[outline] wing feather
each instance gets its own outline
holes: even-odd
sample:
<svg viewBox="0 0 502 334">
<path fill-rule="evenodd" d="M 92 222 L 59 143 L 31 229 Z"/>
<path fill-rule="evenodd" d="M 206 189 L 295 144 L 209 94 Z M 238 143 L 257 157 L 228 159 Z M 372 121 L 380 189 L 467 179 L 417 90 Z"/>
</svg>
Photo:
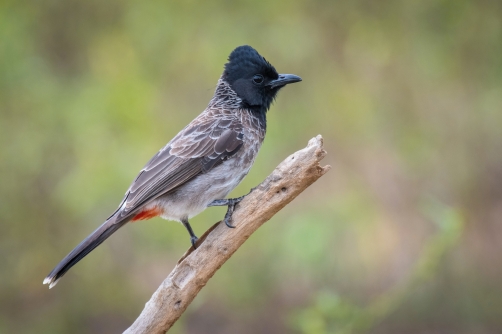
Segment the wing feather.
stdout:
<svg viewBox="0 0 502 334">
<path fill-rule="evenodd" d="M 242 147 L 244 136 L 242 125 L 240 119 L 232 114 L 227 113 L 220 115 L 205 112 L 198 117 L 177 135 L 146 164 L 128 190 L 121 204 L 120 215 L 126 217 L 133 214 L 150 201 L 183 185 L 202 173 L 205 173 L 232 156 Z"/>
</svg>

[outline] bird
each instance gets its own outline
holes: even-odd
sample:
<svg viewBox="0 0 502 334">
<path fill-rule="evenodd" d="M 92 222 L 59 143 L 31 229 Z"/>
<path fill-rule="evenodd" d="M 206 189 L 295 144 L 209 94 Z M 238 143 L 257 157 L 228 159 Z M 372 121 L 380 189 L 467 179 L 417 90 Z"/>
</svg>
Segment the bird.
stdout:
<svg viewBox="0 0 502 334">
<path fill-rule="evenodd" d="M 228 206 L 223 222 L 229 227 L 234 227 L 231 223 L 231 218 L 234 208 L 245 196 L 226 199 L 227 195 L 237 186 L 248 173 L 255 159 L 264 139 L 266 131 L 266 114 L 281 88 L 289 84 L 302 81 L 299 76 L 291 74 L 279 74 L 274 67 L 251 46 L 243 45 L 234 49 L 230 54 L 219 79 L 213 96 L 205 110 L 183 129 L 156 154 L 148 161 L 127 190 L 123 199 L 114 213 L 101 225 L 78 245 L 48 274 L 43 283 L 53 288 L 67 271 L 120 228 L 129 222 L 144 220 L 159 216 L 165 219 L 181 222 L 189 232 L 191 244 L 195 248 L 198 240 L 188 220 L 211 206 Z"/>
</svg>

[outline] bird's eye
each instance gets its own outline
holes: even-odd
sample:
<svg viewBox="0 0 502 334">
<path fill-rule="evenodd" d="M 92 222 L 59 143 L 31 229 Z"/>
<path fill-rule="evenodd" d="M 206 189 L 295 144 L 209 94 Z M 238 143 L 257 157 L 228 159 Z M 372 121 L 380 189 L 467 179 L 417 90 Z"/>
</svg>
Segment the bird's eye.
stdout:
<svg viewBox="0 0 502 334">
<path fill-rule="evenodd" d="M 262 75 L 258 74 L 255 74 L 253 78 L 253 82 L 256 84 L 260 84 L 262 83 L 264 79 Z"/>
</svg>

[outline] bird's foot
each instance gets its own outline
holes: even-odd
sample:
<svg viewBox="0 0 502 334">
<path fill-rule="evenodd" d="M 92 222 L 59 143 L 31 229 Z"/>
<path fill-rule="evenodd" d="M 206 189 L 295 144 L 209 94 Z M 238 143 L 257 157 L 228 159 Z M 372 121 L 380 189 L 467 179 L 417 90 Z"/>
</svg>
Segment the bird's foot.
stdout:
<svg viewBox="0 0 502 334">
<path fill-rule="evenodd" d="M 228 199 L 217 199 L 219 200 L 215 200 L 207 205 L 207 207 L 216 206 L 227 206 L 228 204 Z"/>
<path fill-rule="evenodd" d="M 227 211 L 225 215 L 224 221 L 226 226 L 230 228 L 235 228 L 235 226 L 231 224 L 231 221 L 232 217 L 235 207 L 245 196 L 241 196 L 241 197 L 233 199 L 229 199 L 229 202 Z"/>
<path fill-rule="evenodd" d="M 195 250 L 196 248 L 196 244 L 198 240 L 198 239 L 199 238 L 194 235 L 190 237 L 190 240 L 192 245 Z"/>
<path fill-rule="evenodd" d="M 187 218 L 186 217 L 182 219 L 181 220 L 182 224 L 186 227 L 187 231 L 189 232 L 190 238 L 191 243 L 194 249 L 196 249 L 196 244 L 198 240 L 197 236 L 196 236 L 191 227 L 189 223 Z"/>
<path fill-rule="evenodd" d="M 207 205 L 210 206 L 228 206 L 227 212 L 226 212 L 224 220 L 226 226 L 230 228 L 234 228 L 236 227 L 231 224 L 231 220 L 235 207 L 235 206 L 247 195 L 236 198 L 230 199 L 222 199 L 216 200 Z"/>
</svg>

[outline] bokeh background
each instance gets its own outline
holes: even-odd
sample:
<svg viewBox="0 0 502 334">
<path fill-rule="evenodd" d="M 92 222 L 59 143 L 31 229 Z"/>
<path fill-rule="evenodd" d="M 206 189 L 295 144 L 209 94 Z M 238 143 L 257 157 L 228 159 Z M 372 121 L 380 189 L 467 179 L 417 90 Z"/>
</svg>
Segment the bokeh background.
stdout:
<svg viewBox="0 0 502 334">
<path fill-rule="evenodd" d="M 309 138 L 322 133 L 332 170 L 254 234 L 209 282 L 171 332 L 176 333 L 502 333 L 502 2 L 485 0 L 365 1 L 125 1 L 71 0 L 23 1 L 1 0 L 0 9 L 0 333 L 118 333 L 129 326 L 190 244 L 183 226 L 158 219 L 125 227 L 76 266 L 50 291 L 41 282 L 53 266 L 115 209 L 132 180 L 145 162 L 207 105 L 229 53 L 238 45 L 251 44 L 282 72 L 299 74 L 304 82 L 286 87 L 268 114 L 268 136 L 250 174 L 232 194 L 241 195 L 263 180 L 284 157 L 305 146 Z M 225 214 L 223 208 L 211 208 L 191 221 L 199 236 Z"/>
</svg>

